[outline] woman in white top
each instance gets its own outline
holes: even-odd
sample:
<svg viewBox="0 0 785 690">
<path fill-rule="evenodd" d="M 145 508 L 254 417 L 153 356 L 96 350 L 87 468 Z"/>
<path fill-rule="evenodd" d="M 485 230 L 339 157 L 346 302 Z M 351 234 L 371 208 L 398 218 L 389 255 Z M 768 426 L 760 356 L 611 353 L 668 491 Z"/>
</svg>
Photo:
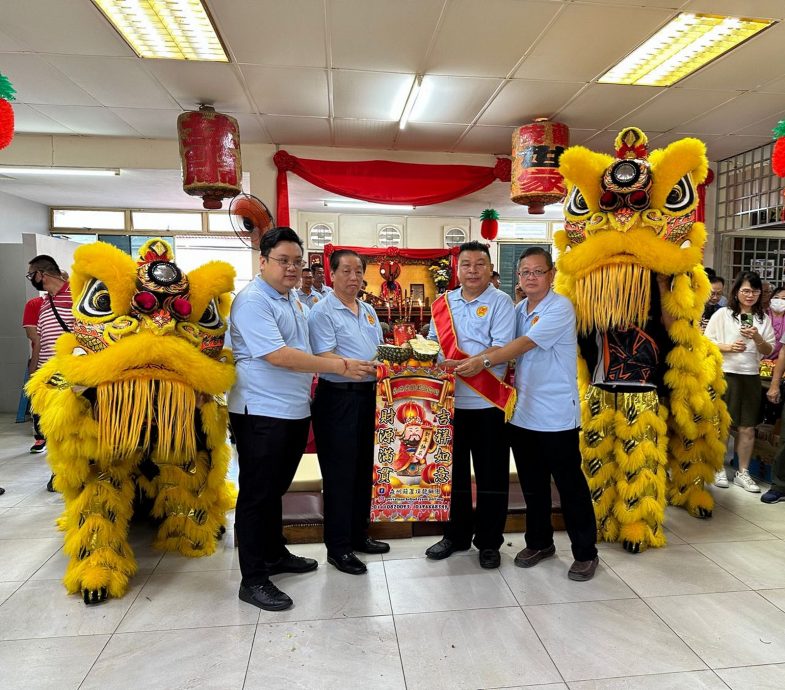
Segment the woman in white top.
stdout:
<svg viewBox="0 0 785 690">
<path fill-rule="evenodd" d="M 735 280 L 727 306 L 720 309 L 713 314 L 705 330 L 705 336 L 716 343 L 723 355 L 723 366 L 727 387 L 724 398 L 736 433 L 735 444 L 729 444 L 726 462 L 731 460 L 735 449 L 740 468 L 732 482 L 750 492 L 759 492 L 760 488 L 749 475 L 748 469 L 754 443 L 755 426 L 758 422 L 762 393 L 759 371 L 759 363 L 763 356 L 770 355 L 776 338 L 769 316 L 763 311 L 761 298 L 762 286 L 760 276 L 754 272 L 742 272 Z M 729 484 L 724 468 L 715 475 L 715 486 L 726 488 Z"/>
</svg>

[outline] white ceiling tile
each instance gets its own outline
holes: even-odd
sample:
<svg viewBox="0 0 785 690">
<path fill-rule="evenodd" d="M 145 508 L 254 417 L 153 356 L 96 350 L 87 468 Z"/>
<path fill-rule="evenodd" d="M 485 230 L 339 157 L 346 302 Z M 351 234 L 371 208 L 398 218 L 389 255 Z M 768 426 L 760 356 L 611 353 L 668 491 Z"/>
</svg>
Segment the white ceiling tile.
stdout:
<svg viewBox="0 0 785 690">
<path fill-rule="evenodd" d="M 168 93 L 143 67 L 143 61 L 139 58 L 103 58 L 99 60 L 83 56 L 47 55 L 46 59 L 94 98 L 98 102 L 105 106 L 135 108 L 164 109 L 176 107 L 177 103 Z"/>
<path fill-rule="evenodd" d="M 261 113 L 283 115 L 323 117 L 329 115 L 329 110 L 326 69 L 261 67 L 250 65 L 241 65 L 240 69 L 246 80 L 250 93 Z"/>
<path fill-rule="evenodd" d="M 589 81 L 600 76 L 610 67 L 641 44 L 673 16 L 672 11 L 631 6 L 610 8 L 597 5 L 581 5 L 573 4 L 564 9 L 544 37 L 526 58 L 516 73 L 515 77 L 561 81 Z"/>
<path fill-rule="evenodd" d="M 251 112 L 251 106 L 236 72 L 236 66 L 224 63 L 175 61 L 169 60 L 150 60 L 145 63 L 147 67 L 182 108 L 189 110 L 196 109 L 199 104 L 211 104 L 220 112 Z"/>
<path fill-rule="evenodd" d="M 365 120 L 334 119 L 333 124 L 335 139 L 335 145 L 348 147 L 388 149 L 392 147 L 399 125 L 395 122 L 389 122 Z"/>
<path fill-rule="evenodd" d="M 425 55 L 444 5 L 443 0 L 397 0 L 393 2 L 372 2 L 352 0 L 332 0 L 329 9 L 332 60 L 334 67 L 380 71 L 417 72 L 422 69 Z"/>
<path fill-rule="evenodd" d="M 721 160 L 752 149 L 762 146 L 771 142 L 771 137 L 729 135 L 727 136 L 719 136 L 708 144 L 708 156 L 710 160 L 715 161 Z"/>
<path fill-rule="evenodd" d="M 774 139 L 773 130 L 779 121 L 785 119 L 785 109 L 759 121 L 734 131 L 733 134 L 752 136 L 767 136 Z"/>
<path fill-rule="evenodd" d="M 30 1 L 3 2 L 2 13 L 2 23 L 4 31 L 36 52 L 78 55 L 109 56 L 133 56 L 134 53 L 97 8 L 92 3 L 72 0 L 42 0 Z"/>
<path fill-rule="evenodd" d="M 455 0 L 447 5 L 447 12 L 426 66 L 426 73 L 503 77 L 508 75 L 560 8 L 561 3 L 526 0 L 511 1 L 507 0 Z"/>
<path fill-rule="evenodd" d="M 781 76 L 783 72 L 783 65 L 781 56 L 782 48 L 785 43 L 785 25 L 781 24 L 769 28 L 693 74 L 679 82 L 679 86 L 691 88 L 727 90 L 751 90 Z"/>
<path fill-rule="evenodd" d="M 262 118 L 274 144 L 281 145 L 304 145 L 329 146 L 331 141 L 330 122 L 325 118 L 288 117 L 265 115 Z"/>
<path fill-rule="evenodd" d="M 58 105 L 35 105 L 35 109 L 72 130 L 76 134 L 86 135 L 91 134 L 101 136 L 138 137 L 139 133 L 107 108 L 97 107 Z"/>
<path fill-rule="evenodd" d="M 737 131 L 766 117 L 771 117 L 776 121 L 776 114 L 785 109 L 785 94 L 746 93 L 700 117 L 691 120 L 685 123 L 681 129 L 704 134 L 726 134 Z"/>
<path fill-rule="evenodd" d="M 421 88 L 410 117 L 410 122 L 423 122 L 460 123 L 469 124 L 475 119 L 484 105 L 502 82 L 502 80 L 461 77 L 426 75 L 423 79 Z"/>
<path fill-rule="evenodd" d="M 732 16 L 740 16 L 777 19 L 785 19 L 785 4 L 780 0 L 745 0 L 741 2 L 737 0 L 689 0 L 682 6 L 682 11 L 701 13 L 718 14 Z"/>
<path fill-rule="evenodd" d="M 555 118 L 571 127 L 603 129 L 612 123 L 617 121 L 620 117 L 657 95 L 659 89 L 654 87 L 613 85 L 609 84 L 591 84 L 583 91 L 568 105 L 556 114 Z"/>
<path fill-rule="evenodd" d="M 177 139 L 177 118 L 183 111 L 179 109 L 160 110 L 143 108 L 110 108 L 111 112 L 121 119 L 138 132 L 143 138 L 166 139 Z"/>
<path fill-rule="evenodd" d="M 634 4 L 644 7 L 649 7 L 665 9 L 671 9 L 675 10 L 680 8 L 688 0 L 639 0 Z M 604 5 L 621 5 L 630 6 L 630 0 L 580 0 L 583 4 Z"/>
<path fill-rule="evenodd" d="M 32 107 L 18 102 L 13 102 L 12 106 L 14 113 L 14 129 L 15 133 L 47 134 L 71 134 L 75 133 L 71 129 L 39 112 Z"/>
<path fill-rule="evenodd" d="M 226 113 L 237 120 L 240 132 L 240 138 L 241 144 L 258 143 L 272 143 L 270 136 L 266 131 L 261 121 L 261 116 L 245 113 Z"/>
<path fill-rule="evenodd" d="M 570 128 L 569 133 L 569 145 L 583 145 L 591 138 L 599 133 L 599 131 L 595 129 L 588 129 Z"/>
<path fill-rule="evenodd" d="M 538 117 L 550 117 L 564 106 L 584 85 L 583 83 L 563 83 L 515 79 L 508 82 L 487 108 L 477 123 L 484 125 L 501 125 L 510 126 L 521 125 Z"/>
<path fill-rule="evenodd" d="M 399 150 L 452 151 L 461 134 L 466 130 L 466 125 L 427 124 L 409 123 L 405 130 L 399 131 L 394 147 Z"/>
<path fill-rule="evenodd" d="M 635 126 L 645 130 L 666 131 L 677 127 L 683 123 L 713 108 L 738 96 L 738 92 L 705 91 L 689 89 L 669 88 L 639 108 L 621 117 L 616 124 L 620 126 Z"/>
<path fill-rule="evenodd" d="M 482 153 L 503 156 L 511 156 L 512 148 L 512 135 L 515 128 L 511 127 L 482 126 L 476 125 L 469 130 L 455 148 L 455 152 L 470 153 Z"/>
<path fill-rule="evenodd" d="M 237 62 L 261 65 L 326 67 L 324 21 L 324 6 L 322 0 L 234 0 L 210 0 L 210 9 L 221 35 Z"/>
<path fill-rule="evenodd" d="M 333 104 L 335 117 L 344 118 L 386 120 L 399 121 L 415 75 L 391 73 L 333 70 Z"/>
<path fill-rule="evenodd" d="M 2 30 L 0 30 L 0 53 L 11 52 L 24 52 L 32 50 L 24 42 L 13 37 L 9 34 Z"/>
<path fill-rule="evenodd" d="M 771 93 L 785 93 L 785 78 L 780 78 L 767 82 L 754 90 L 758 92 Z"/>
<path fill-rule="evenodd" d="M 16 91 L 16 98 L 18 102 L 33 104 L 98 105 L 97 101 L 39 56 L 30 54 L 13 53 L 0 55 L 1 71 L 12 83 Z"/>
</svg>

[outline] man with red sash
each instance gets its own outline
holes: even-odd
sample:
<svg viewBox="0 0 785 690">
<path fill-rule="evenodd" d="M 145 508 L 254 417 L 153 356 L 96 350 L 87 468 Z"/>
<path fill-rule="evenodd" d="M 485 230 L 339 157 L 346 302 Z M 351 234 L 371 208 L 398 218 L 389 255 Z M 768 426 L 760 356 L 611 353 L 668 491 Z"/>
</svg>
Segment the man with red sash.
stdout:
<svg viewBox="0 0 785 690">
<path fill-rule="evenodd" d="M 500 563 L 499 549 L 504 540 L 503 533 L 508 507 L 509 475 L 509 448 L 506 441 L 505 422 L 512 414 L 515 406 L 515 389 L 503 382 L 507 364 L 492 366 L 487 359 L 481 373 L 465 378 L 456 375 L 451 516 L 445 527 L 443 539 L 426 550 L 426 557 L 436 560 L 447 558 L 455 552 L 469 549 L 473 542 L 478 549 L 482 568 L 498 568 Z M 458 277 L 462 287 L 448 292 L 433 303 L 431 326 L 428 337 L 439 341 L 444 357 L 443 367 L 455 367 L 460 360 L 476 355 L 485 356 L 515 338 L 515 314 L 511 298 L 490 284 L 492 269 L 491 259 L 487 246 L 475 241 L 461 244 L 458 260 Z M 477 493 L 476 511 L 472 511 L 471 458 L 474 468 Z"/>
</svg>

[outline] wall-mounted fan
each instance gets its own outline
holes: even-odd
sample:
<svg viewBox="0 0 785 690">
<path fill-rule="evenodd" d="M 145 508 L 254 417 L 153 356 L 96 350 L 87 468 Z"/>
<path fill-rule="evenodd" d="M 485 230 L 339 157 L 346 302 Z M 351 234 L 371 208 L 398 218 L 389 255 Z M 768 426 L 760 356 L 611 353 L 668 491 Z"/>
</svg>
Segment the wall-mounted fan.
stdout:
<svg viewBox="0 0 785 690">
<path fill-rule="evenodd" d="M 242 192 L 234 197 L 230 203 L 228 211 L 232 228 L 239 239 L 245 244 L 255 250 L 259 249 L 261 239 L 265 232 L 275 227 L 275 222 L 272 214 L 266 205 L 257 196 Z"/>
</svg>

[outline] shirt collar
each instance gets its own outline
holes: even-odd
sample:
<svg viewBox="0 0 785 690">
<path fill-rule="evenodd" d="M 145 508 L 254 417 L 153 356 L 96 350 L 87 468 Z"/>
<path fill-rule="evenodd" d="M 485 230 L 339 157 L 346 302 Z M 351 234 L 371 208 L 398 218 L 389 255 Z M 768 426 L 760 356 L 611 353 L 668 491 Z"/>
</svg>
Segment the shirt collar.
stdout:
<svg viewBox="0 0 785 690">
<path fill-rule="evenodd" d="M 555 294 L 552 287 L 551 287 L 546 295 L 537 305 L 532 312 L 528 312 L 528 297 L 522 302 L 522 306 L 523 312 L 525 316 L 529 316 L 533 314 L 537 314 L 553 300 L 555 296 Z"/>
<path fill-rule="evenodd" d="M 289 300 L 289 293 L 283 295 L 271 286 L 262 278 L 260 274 L 257 274 L 256 278 L 259 282 L 259 286 L 262 291 L 269 297 L 274 299 Z"/>
<path fill-rule="evenodd" d="M 467 304 L 477 301 L 483 301 L 487 302 L 490 294 L 489 290 L 495 290 L 491 284 L 489 283 L 485 290 L 473 299 L 469 300 L 465 299 L 462 293 L 462 289 L 463 288 L 459 287 L 454 290 L 455 297 L 461 301 Z"/>
</svg>

